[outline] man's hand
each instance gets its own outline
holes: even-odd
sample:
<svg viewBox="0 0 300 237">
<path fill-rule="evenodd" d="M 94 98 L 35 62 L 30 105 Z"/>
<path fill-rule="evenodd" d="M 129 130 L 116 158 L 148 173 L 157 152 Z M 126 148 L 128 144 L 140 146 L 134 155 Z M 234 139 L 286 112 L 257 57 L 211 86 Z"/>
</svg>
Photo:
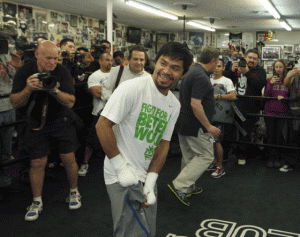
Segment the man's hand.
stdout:
<svg viewBox="0 0 300 237">
<path fill-rule="evenodd" d="M 216 127 L 212 125 L 211 126 L 207 128 L 207 131 L 212 134 L 214 138 L 218 138 L 221 132 L 221 130 Z"/>
<path fill-rule="evenodd" d="M 155 186 L 157 178 L 158 178 L 158 174 L 154 172 L 149 172 L 147 175 L 146 180 L 144 186 L 143 193 L 146 200 L 142 205 L 147 208 L 156 203 L 156 197 L 154 191 Z"/>
<path fill-rule="evenodd" d="M 238 65 L 239 65 L 238 61 L 233 61 L 232 70 L 234 72 L 238 70 Z"/>
<path fill-rule="evenodd" d="M 29 91 L 31 92 L 35 90 L 44 90 L 42 83 L 38 78 L 36 74 L 32 75 L 27 79 L 27 86 L 26 86 Z"/>
<path fill-rule="evenodd" d="M 127 187 L 129 186 L 138 184 L 139 181 L 138 180 L 134 173 L 131 170 L 125 161 L 123 157 L 120 154 L 110 159 L 113 165 L 118 177 L 119 182 L 123 187 Z"/>
<path fill-rule="evenodd" d="M 300 69 L 299 71 L 298 67 L 295 66 L 291 71 L 289 76 L 292 77 L 296 75 L 300 75 Z"/>
</svg>

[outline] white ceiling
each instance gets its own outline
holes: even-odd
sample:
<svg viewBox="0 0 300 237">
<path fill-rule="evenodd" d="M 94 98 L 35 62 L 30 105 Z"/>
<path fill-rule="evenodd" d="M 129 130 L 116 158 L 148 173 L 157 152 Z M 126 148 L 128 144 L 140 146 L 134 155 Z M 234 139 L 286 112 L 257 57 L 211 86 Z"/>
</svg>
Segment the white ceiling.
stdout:
<svg viewBox="0 0 300 237">
<path fill-rule="evenodd" d="M 254 31 L 277 30 L 285 30 L 279 23 L 279 20 L 274 19 L 272 15 L 256 0 L 189 0 L 185 1 L 179 0 L 138 0 L 138 1 L 175 15 L 181 17 L 185 15 L 187 20 L 191 19 L 199 21 L 206 25 L 211 26 L 209 18 L 215 18 L 215 22 L 211 25 L 218 31 Z M 117 18 L 114 18 L 114 22 L 131 26 L 158 31 L 170 32 L 171 31 L 181 31 L 183 28 L 183 20 L 173 21 L 132 7 L 125 4 L 124 0 L 109 0 L 113 2 L 113 11 Z M 81 15 L 85 17 L 92 17 L 104 20 L 106 19 L 106 0 L 14 0 L 13 2 L 37 6 L 67 13 Z M 283 19 L 285 19 L 294 30 L 300 30 L 300 0 L 271 0 Z M 188 6 L 185 12 L 182 8 L 182 4 L 191 4 L 196 6 Z M 197 30 L 192 26 L 186 25 L 186 31 Z"/>
</svg>

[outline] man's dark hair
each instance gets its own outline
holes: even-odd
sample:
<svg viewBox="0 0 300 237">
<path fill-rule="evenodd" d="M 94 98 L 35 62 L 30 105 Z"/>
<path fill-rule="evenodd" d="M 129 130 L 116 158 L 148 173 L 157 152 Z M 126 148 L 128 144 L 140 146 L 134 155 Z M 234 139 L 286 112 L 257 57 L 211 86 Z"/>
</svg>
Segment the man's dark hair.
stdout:
<svg viewBox="0 0 300 237">
<path fill-rule="evenodd" d="M 183 74 L 184 74 L 188 71 L 190 66 L 191 66 L 193 60 L 193 56 L 190 51 L 187 47 L 186 45 L 176 42 L 170 42 L 166 44 L 162 46 L 162 47 L 157 54 L 155 61 L 156 63 L 160 57 L 161 56 L 168 56 L 173 60 L 179 60 L 183 61 L 183 66 L 184 70 Z"/>
<path fill-rule="evenodd" d="M 60 41 L 60 47 L 65 45 L 69 42 L 75 43 L 74 42 L 74 40 L 69 38 L 66 38 Z"/>
<path fill-rule="evenodd" d="M 242 51 L 243 54 L 245 54 L 245 48 L 241 46 L 237 46 L 235 47 L 237 52 Z"/>
<path fill-rule="evenodd" d="M 257 50 L 255 49 L 250 49 L 246 52 L 245 56 L 246 56 L 250 53 L 258 54 L 257 55 L 259 58 L 259 54 Z"/>
<path fill-rule="evenodd" d="M 131 59 L 132 55 L 132 53 L 133 51 L 137 51 L 144 52 L 145 56 L 145 61 L 146 59 L 146 50 L 143 46 L 137 45 L 132 47 L 131 47 L 129 51 L 129 54 L 128 59 Z"/>
<path fill-rule="evenodd" d="M 219 50 L 216 48 L 214 48 L 210 46 L 206 46 L 202 51 L 199 58 L 198 57 L 198 62 L 205 64 L 209 64 L 213 58 L 214 59 L 217 61 L 219 58 Z"/>
<path fill-rule="evenodd" d="M 123 59 L 124 57 L 124 53 L 121 51 L 117 51 L 113 54 L 113 58 L 115 58 L 119 56 L 119 57 Z"/>
<path fill-rule="evenodd" d="M 84 50 L 82 51 L 89 52 L 87 48 L 83 47 L 79 47 L 78 49 L 77 47 L 77 51 Z"/>
<path fill-rule="evenodd" d="M 108 43 L 110 45 L 112 44 L 107 40 L 103 39 L 105 40 L 101 40 L 100 43 L 100 45 L 104 43 Z"/>
<path fill-rule="evenodd" d="M 41 38 L 45 40 L 49 40 L 48 39 L 46 36 L 38 36 L 34 37 L 33 41 L 37 41 L 37 39 Z"/>
</svg>

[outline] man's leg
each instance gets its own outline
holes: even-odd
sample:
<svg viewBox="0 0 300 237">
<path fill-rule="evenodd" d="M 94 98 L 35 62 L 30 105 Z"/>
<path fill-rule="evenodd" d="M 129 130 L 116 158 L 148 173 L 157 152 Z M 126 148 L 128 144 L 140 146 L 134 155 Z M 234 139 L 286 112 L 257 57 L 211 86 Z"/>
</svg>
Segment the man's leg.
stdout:
<svg viewBox="0 0 300 237">
<path fill-rule="evenodd" d="M 71 190 L 77 188 L 78 184 L 78 166 L 75 157 L 75 153 L 73 152 L 69 152 L 71 153 L 64 154 L 60 154 L 61 159 L 64 164 L 68 178 Z"/>
<path fill-rule="evenodd" d="M 61 159 L 64 164 L 65 169 L 67 174 L 70 186 L 70 194 L 68 200 L 67 198 L 67 202 L 69 202 L 69 209 L 74 210 L 80 208 L 82 204 L 81 203 L 81 198 L 80 194 L 78 190 L 78 167 L 77 163 L 75 159 L 75 153 L 73 152 L 72 152 L 64 154 L 60 154 Z"/>
<path fill-rule="evenodd" d="M 28 211 L 25 216 L 25 220 L 28 221 L 33 221 L 37 219 L 43 208 L 42 197 L 42 191 L 45 173 L 45 167 L 47 163 L 47 156 L 37 159 L 32 159 L 31 161 L 30 174 L 30 178 L 33 196 L 33 202 L 31 206 L 27 208 L 29 210 Z"/>
<path fill-rule="evenodd" d="M 195 183 L 208 167 L 214 159 L 213 148 L 213 138 L 211 134 L 202 132 L 201 128 L 198 134 L 198 137 L 192 137 L 190 136 L 186 137 L 189 149 L 193 152 L 193 157 L 188 164 L 187 163 L 180 173 L 173 182 L 174 187 L 180 191 L 184 193 L 190 193 L 194 191 L 195 187 Z"/>
</svg>

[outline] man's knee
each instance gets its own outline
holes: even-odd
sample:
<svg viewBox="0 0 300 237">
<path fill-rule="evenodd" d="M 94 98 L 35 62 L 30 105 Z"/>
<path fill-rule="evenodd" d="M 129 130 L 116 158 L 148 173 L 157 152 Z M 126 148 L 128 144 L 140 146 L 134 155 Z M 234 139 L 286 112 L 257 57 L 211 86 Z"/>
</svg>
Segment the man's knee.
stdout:
<svg viewBox="0 0 300 237">
<path fill-rule="evenodd" d="M 44 158 L 35 159 L 31 160 L 31 168 L 38 169 L 44 169 L 47 163 L 47 157 L 42 157 Z"/>
<path fill-rule="evenodd" d="M 66 164 L 71 165 L 76 163 L 75 154 L 76 153 L 73 152 L 65 154 L 60 154 L 61 159 L 64 164 Z"/>
</svg>

